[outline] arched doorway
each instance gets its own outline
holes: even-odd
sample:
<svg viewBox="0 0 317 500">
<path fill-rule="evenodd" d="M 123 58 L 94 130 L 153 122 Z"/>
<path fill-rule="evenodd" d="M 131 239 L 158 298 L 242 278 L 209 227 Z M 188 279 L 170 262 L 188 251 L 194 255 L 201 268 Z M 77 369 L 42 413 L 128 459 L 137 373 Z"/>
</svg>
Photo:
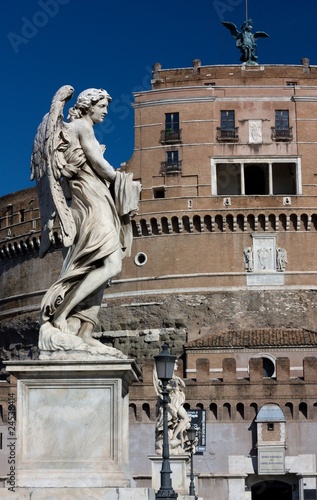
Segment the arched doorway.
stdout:
<svg viewBox="0 0 317 500">
<path fill-rule="evenodd" d="M 251 490 L 252 494 L 251 500 L 292 500 L 292 486 L 284 482 L 280 481 L 268 480 L 264 480 L 252 486 Z"/>
</svg>

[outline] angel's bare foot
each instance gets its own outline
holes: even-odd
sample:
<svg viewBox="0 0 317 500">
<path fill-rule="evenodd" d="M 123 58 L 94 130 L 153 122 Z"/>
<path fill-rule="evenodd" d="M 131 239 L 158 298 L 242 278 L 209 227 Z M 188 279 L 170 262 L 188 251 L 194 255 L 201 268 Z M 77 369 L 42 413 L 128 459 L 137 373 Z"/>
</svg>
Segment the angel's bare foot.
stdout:
<svg viewBox="0 0 317 500">
<path fill-rule="evenodd" d="M 79 318 L 75 317 L 69 317 L 67 320 L 68 328 L 69 332 L 75 335 L 77 335 L 81 326 L 81 322 Z"/>
<path fill-rule="evenodd" d="M 60 316 L 55 320 L 53 321 L 53 325 L 63 333 L 71 333 L 68 327 L 68 324 L 66 318 Z"/>
<path fill-rule="evenodd" d="M 128 357 L 117 349 L 109 346 L 104 345 L 103 343 L 93 337 L 94 325 L 88 322 L 83 322 L 79 331 L 78 336 L 82 338 L 85 343 L 91 348 L 92 348 L 90 352 L 92 352 L 95 354 L 103 354 L 111 356 L 118 358 L 126 359 Z"/>
<path fill-rule="evenodd" d="M 88 346 L 99 347 L 103 344 L 101 342 L 93 338 L 92 334 L 93 334 L 94 325 L 92 323 L 88 322 L 82 322 L 81 326 L 79 330 L 78 334 Z"/>
</svg>

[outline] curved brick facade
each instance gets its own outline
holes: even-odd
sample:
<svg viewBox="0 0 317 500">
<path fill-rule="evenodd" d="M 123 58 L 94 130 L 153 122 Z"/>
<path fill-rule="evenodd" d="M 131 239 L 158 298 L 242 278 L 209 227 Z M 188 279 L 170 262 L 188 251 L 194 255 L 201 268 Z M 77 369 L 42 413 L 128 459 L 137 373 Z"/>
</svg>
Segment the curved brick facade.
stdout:
<svg viewBox="0 0 317 500">
<path fill-rule="evenodd" d="M 316 260 L 317 203 L 315 161 L 317 154 L 317 68 L 306 63 L 302 66 L 202 66 L 197 60 L 192 68 L 165 70 L 155 64 L 151 90 L 135 94 L 135 151 L 125 168 L 142 182 L 143 190 L 138 214 L 133 221 L 134 240 L 131 258 L 124 261 L 122 272 L 105 292 L 99 336 L 136 359 L 143 367 L 143 382 L 133 386 L 131 392 L 131 472 L 143 486 L 150 484 L 150 468 L 146 459 L 133 457 L 138 435 L 145 439 L 144 448 L 149 454 L 154 452 L 154 418 L 155 396 L 151 382 L 152 356 L 158 353 L 162 342 L 166 339 L 181 361 L 178 373 L 186 379 L 187 407 L 206 409 L 208 441 L 206 459 L 197 459 L 200 493 L 208 496 L 211 484 L 220 498 L 241 499 L 230 483 L 230 474 L 241 480 L 250 499 L 252 484 L 261 479 L 249 464 L 256 459 L 255 425 L 254 420 L 261 406 L 271 403 L 278 404 L 285 415 L 288 435 L 287 462 L 292 464 L 287 477 L 279 476 L 303 494 L 305 474 L 312 478 L 312 468 L 298 470 L 301 455 L 315 463 L 317 407 L 316 342 L 291 341 L 290 331 L 310 331 L 313 338 L 317 327 L 316 302 Z M 36 345 L 40 300 L 45 291 L 58 275 L 62 259 L 61 239 L 57 222 L 51 250 L 43 260 L 38 257 L 40 223 L 36 189 L 32 188 L 0 198 L 0 264 L 1 268 L 0 329 L 2 333 L 2 359 L 37 356 Z M 282 345 L 210 345 L 201 341 L 205 336 L 217 334 L 224 340 L 227 330 L 248 329 L 254 337 L 266 328 L 281 329 L 290 340 Z M 266 358 L 275 366 L 273 375 L 263 378 L 263 363 Z M 5 394 L 7 382 L 2 382 L 3 401 L 2 416 L 6 420 Z M 236 456 L 237 469 L 232 469 L 232 456 Z"/>
</svg>

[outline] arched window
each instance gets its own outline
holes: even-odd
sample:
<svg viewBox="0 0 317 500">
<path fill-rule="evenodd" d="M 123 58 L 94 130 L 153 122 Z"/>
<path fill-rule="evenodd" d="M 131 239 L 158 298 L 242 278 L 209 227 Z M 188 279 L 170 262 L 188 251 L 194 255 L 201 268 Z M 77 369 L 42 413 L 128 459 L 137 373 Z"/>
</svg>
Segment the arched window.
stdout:
<svg viewBox="0 0 317 500">
<path fill-rule="evenodd" d="M 179 222 L 177 217 L 172 217 L 172 225 L 173 233 L 179 233 Z"/>
<path fill-rule="evenodd" d="M 226 420 L 231 419 L 231 407 L 230 403 L 224 403 L 223 406 L 223 420 Z"/>
<path fill-rule="evenodd" d="M 211 216 L 209 215 L 205 215 L 204 218 L 204 224 L 206 229 L 210 232 L 212 232 L 212 225 Z"/>
<path fill-rule="evenodd" d="M 244 215 L 242 214 L 238 214 L 237 217 L 237 227 L 239 231 L 243 231 L 244 229 Z"/>
<path fill-rule="evenodd" d="M 253 357 L 257 358 L 261 358 L 262 359 L 263 373 L 263 378 L 271 378 L 275 376 L 275 360 L 273 356 L 266 354 L 257 354 L 257 355 Z"/>
<path fill-rule="evenodd" d="M 268 218 L 268 230 L 271 231 L 275 231 L 276 227 L 276 218 L 274 214 L 270 214 Z"/>
<path fill-rule="evenodd" d="M 182 220 L 184 229 L 187 232 L 191 232 L 190 227 L 189 217 L 187 216 L 183 216 Z"/>
<path fill-rule="evenodd" d="M 148 403 L 143 403 L 142 408 L 143 412 L 143 416 L 145 416 L 148 418 L 146 419 L 150 419 L 150 407 Z M 142 419 L 143 421 L 143 418 Z"/>
<path fill-rule="evenodd" d="M 138 235 L 138 233 L 136 225 L 136 221 L 134 220 L 131 221 L 132 227 L 133 237 L 137 237 Z"/>
<path fill-rule="evenodd" d="M 193 222 L 194 230 L 197 232 L 201 232 L 201 220 L 200 216 L 196 215 L 193 218 Z"/>
<path fill-rule="evenodd" d="M 279 217 L 280 227 L 279 225 L 280 229 L 281 229 L 285 231 L 287 230 L 287 219 L 285 214 L 280 214 Z"/>
<path fill-rule="evenodd" d="M 258 229 L 262 231 L 265 231 L 265 215 L 263 214 L 259 214 L 258 219 Z"/>
<path fill-rule="evenodd" d="M 211 420 L 215 421 L 213 420 L 218 420 L 218 412 L 217 405 L 216 403 L 212 403 L 210 404 Z"/>
<path fill-rule="evenodd" d="M 157 220 L 156 218 L 151 218 L 151 224 L 152 232 L 154 235 L 158 235 L 159 233 L 158 227 Z"/>
<path fill-rule="evenodd" d="M 137 416 L 136 405 L 132 403 L 129 406 L 129 419 L 131 422 L 135 422 L 137 418 Z"/>
<path fill-rule="evenodd" d="M 140 222 L 141 226 L 142 234 L 142 236 L 147 236 L 148 234 L 147 225 L 146 227 L 146 222 L 143 218 Z"/>
<path fill-rule="evenodd" d="M 302 214 L 300 218 L 301 222 L 301 230 L 307 230 L 308 228 L 308 215 L 306 214 Z"/>
<path fill-rule="evenodd" d="M 223 231 L 223 220 L 221 215 L 216 215 L 215 218 L 215 230 L 218 231 Z"/>
<path fill-rule="evenodd" d="M 290 230 L 296 231 L 297 229 L 297 215 L 295 214 L 291 214 L 290 217 Z"/>
<path fill-rule="evenodd" d="M 253 420 L 256 416 L 258 412 L 258 405 L 255 403 L 251 403 L 250 406 L 250 419 Z"/>
<path fill-rule="evenodd" d="M 265 378 L 269 378 L 273 377 L 275 370 L 275 366 L 272 360 L 268 358 L 264 357 L 262 358 L 263 364 L 263 377 Z"/>
<path fill-rule="evenodd" d="M 293 403 L 289 402 L 288 401 L 285 405 L 285 415 L 287 419 L 293 419 Z"/>
<path fill-rule="evenodd" d="M 226 221 L 228 230 L 231 230 L 229 231 L 233 232 L 233 216 L 232 214 L 228 214 L 226 217 Z"/>
<path fill-rule="evenodd" d="M 249 230 L 254 231 L 255 229 L 255 218 L 253 214 L 249 214 L 247 217 L 247 222 Z"/>
<path fill-rule="evenodd" d="M 236 410 L 237 420 L 244 420 L 244 404 L 242 403 L 238 403 L 236 406 Z"/>
<path fill-rule="evenodd" d="M 308 418 L 307 403 L 303 402 L 299 404 L 299 419 L 304 420 L 306 420 Z"/>
</svg>

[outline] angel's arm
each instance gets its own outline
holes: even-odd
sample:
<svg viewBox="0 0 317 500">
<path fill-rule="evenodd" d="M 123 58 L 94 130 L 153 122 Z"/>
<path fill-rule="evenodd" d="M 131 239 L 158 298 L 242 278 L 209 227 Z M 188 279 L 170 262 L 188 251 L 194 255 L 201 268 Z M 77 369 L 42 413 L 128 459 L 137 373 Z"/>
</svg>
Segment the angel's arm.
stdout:
<svg viewBox="0 0 317 500">
<path fill-rule="evenodd" d="M 185 387 L 185 383 L 180 377 L 176 376 L 172 377 L 176 380 L 179 385 L 179 386 L 184 387 Z"/>
<path fill-rule="evenodd" d="M 158 378 L 157 375 L 157 373 L 155 365 L 153 367 L 153 385 L 156 393 L 158 397 L 162 399 L 162 392 L 161 383 Z"/>
<path fill-rule="evenodd" d="M 77 126 L 78 137 L 86 157 L 91 167 L 95 170 L 97 174 L 109 181 L 114 181 L 116 176 L 116 172 L 114 168 L 107 162 L 103 156 L 102 147 L 97 140 L 94 133 L 92 126 L 83 120 L 77 120 L 76 126 Z"/>
</svg>

